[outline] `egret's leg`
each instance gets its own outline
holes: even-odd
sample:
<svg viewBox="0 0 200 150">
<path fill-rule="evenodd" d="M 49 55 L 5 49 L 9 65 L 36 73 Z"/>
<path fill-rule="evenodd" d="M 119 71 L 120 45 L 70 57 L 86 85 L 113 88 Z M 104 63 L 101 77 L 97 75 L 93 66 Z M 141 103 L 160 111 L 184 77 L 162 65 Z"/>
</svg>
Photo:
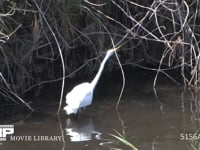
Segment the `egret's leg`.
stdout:
<svg viewBox="0 0 200 150">
<path fill-rule="evenodd" d="M 80 108 L 77 113 L 77 119 L 79 120 L 81 116 L 81 108 Z"/>
</svg>

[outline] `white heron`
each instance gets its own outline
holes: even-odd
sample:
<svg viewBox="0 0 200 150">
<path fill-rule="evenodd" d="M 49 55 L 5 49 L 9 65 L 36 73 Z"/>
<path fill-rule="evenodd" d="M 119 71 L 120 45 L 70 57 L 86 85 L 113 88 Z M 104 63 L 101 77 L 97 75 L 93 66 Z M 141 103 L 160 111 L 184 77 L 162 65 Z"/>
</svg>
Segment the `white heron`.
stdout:
<svg viewBox="0 0 200 150">
<path fill-rule="evenodd" d="M 85 82 L 80 84 L 76 86 L 68 93 L 67 92 L 66 98 L 66 102 L 67 106 L 64 107 L 65 112 L 66 110 L 67 115 L 76 114 L 79 110 L 80 108 L 84 108 L 89 105 L 91 104 L 93 97 L 93 93 L 96 86 L 101 75 L 105 65 L 108 59 L 112 56 L 115 51 L 119 49 L 119 47 L 111 49 L 106 52 L 106 55 L 102 62 L 98 71 L 94 79 L 89 83 L 90 82 Z"/>
</svg>

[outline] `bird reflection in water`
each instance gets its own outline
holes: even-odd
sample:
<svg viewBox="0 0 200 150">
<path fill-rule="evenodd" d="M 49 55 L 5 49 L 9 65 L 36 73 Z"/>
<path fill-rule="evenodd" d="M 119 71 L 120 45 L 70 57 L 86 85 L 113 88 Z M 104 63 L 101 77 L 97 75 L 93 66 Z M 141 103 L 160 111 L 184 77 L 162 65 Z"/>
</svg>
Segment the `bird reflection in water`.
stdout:
<svg viewBox="0 0 200 150">
<path fill-rule="evenodd" d="M 95 143 L 99 145 L 98 146 L 111 149 L 115 147 L 117 147 L 116 146 L 118 142 L 110 136 L 108 136 L 109 131 L 108 130 L 105 134 L 105 130 L 104 128 L 102 132 L 97 128 L 101 126 L 99 123 L 97 124 L 96 125 L 97 121 L 93 120 L 95 118 L 82 116 L 83 117 L 77 118 L 79 119 L 70 117 L 66 121 L 66 125 L 65 132 L 66 130 L 66 135 L 69 136 L 70 142 L 81 142 L 94 141 L 91 143 Z M 97 142 L 94 142 L 95 141 Z"/>
<path fill-rule="evenodd" d="M 93 124 L 93 120 L 90 118 L 85 118 L 81 119 L 81 118 L 77 120 L 78 119 L 68 118 L 66 121 L 66 134 L 70 136 L 70 140 L 71 142 L 75 142 L 88 141 L 92 139 L 100 140 L 101 138 L 101 132 L 97 131 L 94 126 Z"/>
</svg>

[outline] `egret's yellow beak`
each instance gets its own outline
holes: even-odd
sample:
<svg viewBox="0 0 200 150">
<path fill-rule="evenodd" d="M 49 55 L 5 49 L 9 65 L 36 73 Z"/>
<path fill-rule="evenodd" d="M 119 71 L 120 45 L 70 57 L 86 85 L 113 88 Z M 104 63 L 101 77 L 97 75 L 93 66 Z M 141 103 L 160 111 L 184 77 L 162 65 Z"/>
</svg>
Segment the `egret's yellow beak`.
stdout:
<svg viewBox="0 0 200 150">
<path fill-rule="evenodd" d="M 115 51 L 120 50 L 118 49 L 122 46 L 119 46 L 114 48 Z"/>
</svg>

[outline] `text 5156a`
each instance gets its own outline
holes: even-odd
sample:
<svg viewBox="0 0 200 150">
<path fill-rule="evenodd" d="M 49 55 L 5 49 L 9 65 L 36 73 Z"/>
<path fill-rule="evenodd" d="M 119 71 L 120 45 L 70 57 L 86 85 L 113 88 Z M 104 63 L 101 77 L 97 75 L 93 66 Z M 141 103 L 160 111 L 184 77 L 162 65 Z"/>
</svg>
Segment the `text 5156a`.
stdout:
<svg viewBox="0 0 200 150">
<path fill-rule="evenodd" d="M 180 140 L 200 140 L 200 133 L 181 133 L 180 136 Z"/>
</svg>

